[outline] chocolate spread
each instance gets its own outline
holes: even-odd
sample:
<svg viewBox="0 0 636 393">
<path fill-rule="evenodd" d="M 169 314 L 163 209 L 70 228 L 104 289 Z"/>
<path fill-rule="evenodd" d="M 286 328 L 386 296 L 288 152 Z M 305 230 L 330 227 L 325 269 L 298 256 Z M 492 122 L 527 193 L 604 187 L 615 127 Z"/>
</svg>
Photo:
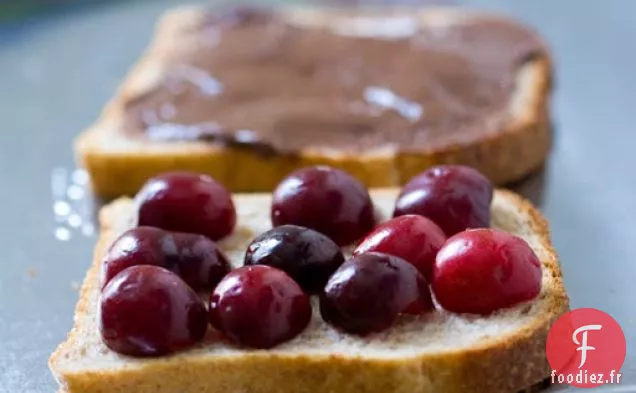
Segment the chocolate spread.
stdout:
<svg viewBox="0 0 636 393">
<path fill-rule="evenodd" d="M 305 148 L 330 148 L 354 152 L 389 147 L 404 150 L 442 147 L 450 143 L 467 142 L 483 134 L 501 129 L 510 118 L 507 107 L 515 88 L 517 71 L 528 59 L 545 54 L 543 43 L 530 31 L 512 22 L 491 18 L 471 18 L 453 23 L 419 26 L 413 17 L 388 17 L 383 24 L 369 25 L 369 20 L 360 19 L 347 31 L 313 27 L 300 27 L 289 23 L 276 13 L 244 9 L 223 14 L 209 14 L 174 41 L 172 49 L 162 55 L 168 67 L 160 83 L 144 94 L 130 97 L 126 101 L 126 132 L 157 140 L 201 139 L 263 148 L 282 153 L 293 153 Z"/>
</svg>

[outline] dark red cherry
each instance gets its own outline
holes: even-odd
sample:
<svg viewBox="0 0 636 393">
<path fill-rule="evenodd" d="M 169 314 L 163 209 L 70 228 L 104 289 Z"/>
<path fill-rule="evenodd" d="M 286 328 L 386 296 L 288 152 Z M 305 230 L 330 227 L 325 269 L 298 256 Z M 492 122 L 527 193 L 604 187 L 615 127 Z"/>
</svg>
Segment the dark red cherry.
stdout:
<svg viewBox="0 0 636 393">
<path fill-rule="evenodd" d="M 238 268 L 229 273 L 219 284 L 210 297 L 209 316 L 211 324 L 231 340 L 243 346 L 263 349 L 270 348 L 293 338 L 303 331 L 308 324 L 312 313 L 309 298 L 294 280 L 281 270 L 265 265 L 257 265 Z"/>
<path fill-rule="evenodd" d="M 495 229 L 475 229 L 460 233 L 450 238 L 438 253 L 433 271 L 432 288 L 437 300 L 442 307 L 450 311 L 460 313 L 488 314 L 499 309 L 513 306 L 519 303 L 533 299 L 540 293 L 542 276 L 541 264 L 537 256 L 527 243 L 522 239 Z"/>
<path fill-rule="evenodd" d="M 189 285 L 196 290 L 212 290 L 231 269 L 230 263 L 218 247 L 216 243 L 202 235 L 183 233 L 174 233 L 174 240 L 176 244 L 178 252 L 178 259 L 176 265 L 173 266 L 173 270 Z"/>
<path fill-rule="evenodd" d="M 370 252 L 381 252 L 402 258 L 416 267 L 424 276 L 426 280 L 430 282 L 435 256 L 446 240 L 444 232 L 434 223 L 425 217 L 414 215 L 404 215 L 392 219 L 377 226 L 358 246 L 354 251 L 354 255 Z"/>
<path fill-rule="evenodd" d="M 114 241 L 106 253 L 103 261 L 101 278 L 102 282 L 102 288 L 116 275 L 123 270 L 131 266 L 142 265 L 153 265 L 163 267 L 176 273 L 189 285 L 198 290 L 211 290 L 230 269 L 229 262 L 213 241 L 202 235 L 183 233 L 170 232 L 150 227 L 137 227 L 127 231 Z"/>
<path fill-rule="evenodd" d="M 100 298 L 98 318 L 99 331 L 106 346 L 119 353 L 132 356 L 158 356 L 172 353 L 189 347 L 197 343 L 204 337 L 207 327 L 206 308 L 196 293 L 174 273 L 160 267 L 149 265 L 129 267 L 114 277 L 104 289 Z"/>
<path fill-rule="evenodd" d="M 449 236 L 453 235 L 468 228 L 488 227 L 490 223 L 490 206 L 493 196 L 493 187 L 491 182 L 479 172 L 471 168 L 457 165 L 434 167 L 413 178 L 404 188 L 397 201 L 393 216 L 399 216 L 409 214 L 414 214 L 424 216 L 432 220 Z"/>
<path fill-rule="evenodd" d="M 166 268 L 170 268 L 175 265 L 178 259 L 177 247 L 173 237 L 170 233 L 160 229 L 151 227 L 136 227 L 125 232 L 112 243 L 106 252 L 103 261 L 101 272 L 101 278 L 102 288 L 114 277 L 123 270 L 129 267 L 137 265 L 154 265 Z"/>
<path fill-rule="evenodd" d="M 329 280 L 320 299 L 320 312 L 325 321 L 349 333 L 364 335 L 389 328 L 401 314 L 418 314 L 434 308 L 429 289 L 424 278 L 413 265 L 397 257 L 379 253 L 366 253 L 353 256 L 340 267 Z"/>
<path fill-rule="evenodd" d="M 245 257 L 245 265 L 256 265 L 261 264 L 275 267 L 284 271 L 300 284 L 303 289 L 309 293 L 317 293 L 322 291 L 328 279 L 333 273 L 344 261 L 344 257 L 339 247 L 328 237 L 314 230 L 294 225 L 283 225 L 272 229 L 255 238 L 248 247 Z"/>
<path fill-rule="evenodd" d="M 313 229 L 326 235 L 340 246 L 350 244 L 366 234 L 374 226 L 374 210 L 368 191 L 359 181 L 344 171 L 324 166 L 319 166 L 301 169 L 294 172 L 282 181 L 274 191 L 271 216 L 273 226 L 292 224 Z"/>
<path fill-rule="evenodd" d="M 150 226 L 177 232 L 184 232 L 201 234 L 213 240 L 217 240 L 231 233 L 236 223 L 236 211 L 229 192 L 220 184 L 207 175 L 184 172 L 174 172 L 161 175 L 149 180 L 137 194 L 136 199 L 139 208 L 138 215 L 138 226 Z"/>
</svg>

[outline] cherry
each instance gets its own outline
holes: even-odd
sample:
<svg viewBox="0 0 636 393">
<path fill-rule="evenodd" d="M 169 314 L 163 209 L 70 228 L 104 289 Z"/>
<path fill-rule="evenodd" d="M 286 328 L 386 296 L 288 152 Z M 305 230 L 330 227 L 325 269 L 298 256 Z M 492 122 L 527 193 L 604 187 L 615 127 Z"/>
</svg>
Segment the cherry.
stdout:
<svg viewBox="0 0 636 393">
<path fill-rule="evenodd" d="M 149 265 L 129 267 L 114 277 L 103 290 L 100 301 L 98 319 L 99 329 L 105 344 L 112 350 L 125 355 L 138 356 L 158 356 L 168 354 L 192 346 L 204 337 L 207 327 L 205 306 L 196 293 L 174 273 L 160 267 Z"/>
<path fill-rule="evenodd" d="M 493 186 L 487 178 L 477 171 L 468 167 L 456 165 L 434 167 L 418 175 L 405 185 L 397 201 L 393 215 L 398 216 L 409 214 L 415 214 L 424 216 L 432 220 L 445 232 L 448 237 L 469 228 L 489 227 L 490 223 L 490 206 L 493 195 Z"/>
<path fill-rule="evenodd" d="M 437 253 L 447 239 L 444 233 L 435 223 L 425 217 L 414 215 L 404 215 L 392 219 L 378 226 L 358 245 L 352 254 L 356 255 L 368 252 L 377 252 L 389 254 L 401 258 L 414 265 L 429 283 L 431 278 L 433 264 Z"/>
<path fill-rule="evenodd" d="M 273 194 L 271 217 L 273 226 L 292 224 L 311 228 L 328 236 L 337 244 L 341 246 L 349 244 L 366 234 L 374 226 L 374 210 L 368 191 L 359 181 L 344 171 L 324 166 L 317 166 L 298 170 L 292 173 L 278 185 Z"/>
<path fill-rule="evenodd" d="M 325 321 L 347 332 L 363 335 L 384 330 L 391 326 L 400 314 L 417 314 L 433 309 L 432 299 L 425 279 L 414 266 L 400 258 L 385 254 L 372 252 L 356 255 L 347 260 L 330 278 L 320 299 L 320 312 Z"/>
<path fill-rule="evenodd" d="M 293 338 L 303 331 L 309 323 L 312 313 L 309 298 L 294 280 L 281 270 L 265 265 L 257 265 L 238 268 L 229 273 L 218 285 L 211 295 L 209 305 L 209 315 L 210 323 L 232 341 L 248 347 L 267 349 Z"/>
<path fill-rule="evenodd" d="M 535 298 L 540 292 L 542 279 L 541 264 L 537 256 L 527 243 L 520 238 L 495 229 L 475 229 L 460 233 L 450 238 L 438 253 L 433 270 L 432 289 L 440 305 L 447 310 L 458 313 L 489 314 L 499 309 L 513 306 L 519 303 Z"/>
<path fill-rule="evenodd" d="M 293 225 L 284 225 L 272 229 L 255 238 L 248 247 L 245 257 L 245 265 L 253 265 L 262 264 L 272 266 L 281 269 L 291 276 L 307 293 L 317 293 L 322 291 L 328 279 L 333 273 L 344 261 L 344 257 L 339 247 L 329 237 L 310 229 Z"/>
<path fill-rule="evenodd" d="M 114 277 L 123 270 L 129 267 L 137 265 L 154 265 L 166 268 L 175 264 L 177 259 L 177 248 L 173 238 L 169 233 L 160 229 L 151 227 L 136 227 L 125 232 L 114 241 L 107 250 L 103 259 L 101 270 L 101 277 L 102 289 Z"/>
<path fill-rule="evenodd" d="M 177 263 L 172 269 L 189 285 L 196 290 L 212 290 L 220 281 L 231 269 L 230 263 L 218 247 L 216 243 L 202 235 L 183 233 L 174 233 L 174 240 L 176 244 L 178 252 L 178 258 Z"/>
<path fill-rule="evenodd" d="M 203 234 L 213 240 L 217 240 L 231 233 L 236 223 L 236 211 L 229 192 L 220 184 L 207 175 L 184 172 L 173 172 L 161 175 L 151 179 L 145 184 L 136 196 L 136 201 L 139 207 L 138 216 L 138 225 L 156 227 L 171 231 Z"/>
<path fill-rule="evenodd" d="M 213 289 L 220 280 L 230 269 L 229 262 L 214 242 L 205 236 L 194 234 L 168 232 L 157 228 L 147 227 L 136 227 L 125 232 L 115 240 L 107 251 L 103 261 L 101 278 L 102 288 L 115 276 L 123 270 L 129 267 L 139 265 L 154 265 L 168 269 L 178 274 L 185 282 L 196 290 Z"/>
</svg>

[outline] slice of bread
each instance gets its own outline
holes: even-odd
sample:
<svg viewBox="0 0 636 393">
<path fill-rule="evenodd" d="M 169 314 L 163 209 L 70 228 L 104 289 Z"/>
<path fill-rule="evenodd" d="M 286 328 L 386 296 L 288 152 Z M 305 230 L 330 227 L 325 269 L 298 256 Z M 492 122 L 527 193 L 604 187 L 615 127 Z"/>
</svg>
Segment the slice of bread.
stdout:
<svg viewBox="0 0 636 393">
<path fill-rule="evenodd" d="M 198 8 L 184 8 L 169 12 L 158 24 L 154 39 L 144 55 L 133 68 L 98 120 L 77 138 L 75 148 L 78 160 L 89 172 L 95 193 L 103 197 L 134 194 L 148 178 L 166 171 L 183 170 L 208 173 L 235 192 L 271 191 L 280 180 L 294 169 L 305 166 L 324 164 L 343 169 L 355 176 L 369 187 L 387 187 L 398 186 L 428 167 L 440 164 L 462 164 L 474 167 L 499 185 L 520 179 L 542 165 L 550 149 L 551 131 L 549 116 L 549 94 L 551 86 L 551 61 L 548 50 L 543 44 L 538 44 L 541 50 L 531 58 L 523 61 L 516 70 L 515 90 L 502 114 L 507 120 L 502 124 L 466 125 L 479 129 L 473 137 L 458 137 L 454 131 L 445 134 L 443 143 L 425 143 L 406 150 L 397 147 L 390 141 L 380 148 L 354 152 L 340 149 L 335 145 L 325 148 L 307 146 L 294 154 L 262 154 L 255 149 L 208 141 L 152 141 L 143 137 L 131 137 L 125 124 L 125 104 L 142 97 L 162 82 L 177 54 L 192 43 L 192 30 L 208 17 L 210 11 Z M 483 19 L 498 21 L 540 42 L 533 32 L 513 21 L 500 16 L 484 14 L 460 8 L 427 8 L 419 9 L 370 10 L 350 12 L 329 10 L 299 9 L 278 11 L 290 24 L 306 28 L 324 27 L 355 34 L 371 31 L 380 35 L 385 28 L 390 35 L 396 26 L 412 21 L 421 28 L 433 26 L 441 30 Z M 423 79 L 417 74 L 412 76 L 413 84 Z M 493 46 L 502 38 L 493 33 Z M 517 48 L 504 48 L 493 53 L 503 53 Z"/>
<path fill-rule="evenodd" d="M 100 211 L 101 233 L 92 265 L 83 284 L 72 331 L 51 357 L 49 367 L 66 393 L 327 393 L 428 393 L 513 392 L 531 387 L 547 378 L 550 372 L 545 353 L 545 342 L 549 328 L 556 318 L 568 310 L 568 302 L 556 253 L 552 247 L 547 222 L 530 203 L 509 191 L 496 191 L 492 207 L 493 226 L 521 237 L 527 241 L 543 263 L 543 285 L 540 296 L 533 301 L 485 317 L 452 314 L 439 310 L 424 316 L 405 318 L 387 331 L 363 338 L 338 332 L 322 321 L 314 306 L 314 316 L 308 328 L 295 339 L 269 350 L 248 350 L 229 343 L 211 330 L 204 342 L 190 350 L 163 358 L 140 359 L 122 356 L 109 350 L 101 341 L 96 320 L 99 294 L 98 277 L 103 251 L 120 233 L 131 226 L 134 214 L 133 204 L 127 199 L 117 200 Z M 246 247 L 252 238 L 270 228 L 270 194 L 245 194 L 234 196 L 239 218 L 235 232 L 219 243 L 235 267 L 241 265 Z M 380 218 L 390 216 L 398 190 L 390 189 L 370 192 Z"/>
</svg>

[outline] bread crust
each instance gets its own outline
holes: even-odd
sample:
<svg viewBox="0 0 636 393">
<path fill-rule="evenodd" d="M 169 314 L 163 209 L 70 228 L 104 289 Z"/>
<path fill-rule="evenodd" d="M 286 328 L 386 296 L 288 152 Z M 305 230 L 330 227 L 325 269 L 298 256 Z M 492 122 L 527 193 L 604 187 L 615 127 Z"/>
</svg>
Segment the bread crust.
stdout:
<svg viewBox="0 0 636 393">
<path fill-rule="evenodd" d="M 502 337 L 489 337 L 468 347 L 434 353 L 429 352 L 394 358 L 359 356 L 344 353 L 292 355 L 275 351 L 246 351 L 237 356 L 216 356 L 204 358 L 181 354 L 165 358 L 145 360 L 141 363 L 128 359 L 135 366 L 115 369 L 71 370 L 65 364 L 74 353 L 90 350 L 82 347 L 81 325 L 88 316 L 96 312 L 91 307 L 90 297 L 97 284 L 103 250 L 110 244 L 121 228 L 122 214 L 131 203 L 127 200 L 119 200 L 101 210 L 101 235 L 96 248 L 95 258 L 82 287 L 75 315 L 75 324 L 66 341 L 60 345 L 50 359 L 50 367 L 66 393 L 200 393 L 250 392 L 271 393 L 322 393 L 327 392 L 350 393 L 413 393 L 444 392 L 448 393 L 515 392 L 537 385 L 547 378 L 551 372 L 545 356 L 545 344 L 550 325 L 569 308 L 557 255 L 551 243 L 548 224 L 541 214 L 527 201 L 512 192 L 499 190 L 495 194 L 496 201 L 507 209 L 497 220 L 503 222 L 512 220 L 520 226 L 520 232 L 531 235 L 538 242 L 536 248 L 544 268 L 552 277 L 550 287 L 541 293 L 542 312 L 520 328 Z M 395 197 L 397 189 L 372 192 L 373 197 L 388 193 Z"/>
<path fill-rule="evenodd" d="M 350 155 L 345 152 L 329 153 L 317 151 L 304 151 L 297 155 L 263 155 L 249 148 L 224 147 L 206 142 L 131 142 L 121 149 L 109 149 L 103 147 L 127 136 L 121 132 L 123 104 L 127 98 L 144 91 L 161 72 L 163 56 L 174 49 L 181 34 L 204 15 L 199 8 L 183 8 L 168 12 L 157 26 L 155 37 L 146 52 L 132 69 L 116 95 L 106 107 L 99 120 L 75 140 L 75 151 L 78 162 L 89 171 L 95 193 L 103 197 L 111 197 L 135 193 L 147 179 L 162 172 L 177 170 L 188 170 L 210 174 L 235 192 L 267 191 L 274 188 L 282 178 L 293 170 L 304 166 L 322 164 L 340 168 L 354 175 L 369 187 L 389 187 L 401 185 L 418 173 L 434 165 L 443 164 L 461 164 L 474 167 L 486 175 L 496 184 L 506 184 L 520 179 L 542 166 L 550 150 L 552 133 L 549 117 L 549 95 L 551 88 L 551 59 L 547 54 L 531 61 L 526 102 L 504 129 L 491 130 L 468 143 L 452 143 L 442 148 L 424 149 L 413 152 L 373 152 L 362 155 Z M 361 10 L 354 13 L 289 9 L 289 19 L 302 24 L 318 24 L 335 23 L 352 15 L 361 15 Z M 422 21 L 432 20 L 436 21 L 453 20 L 477 14 L 473 11 L 442 8 L 431 8 L 415 12 Z M 371 16 L 388 15 L 384 9 L 381 14 L 373 11 L 364 11 Z M 405 9 L 394 9 L 392 14 L 404 16 Z"/>
</svg>

